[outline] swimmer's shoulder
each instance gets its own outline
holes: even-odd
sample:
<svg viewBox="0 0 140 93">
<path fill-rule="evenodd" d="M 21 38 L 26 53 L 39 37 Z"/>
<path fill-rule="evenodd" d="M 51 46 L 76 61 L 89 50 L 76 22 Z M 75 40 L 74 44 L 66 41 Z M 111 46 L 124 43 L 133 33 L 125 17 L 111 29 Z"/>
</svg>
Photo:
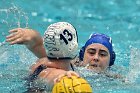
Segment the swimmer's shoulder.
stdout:
<svg viewBox="0 0 140 93">
<path fill-rule="evenodd" d="M 47 63 L 48 61 L 48 58 L 44 57 L 45 58 L 41 58 L 36 61 L 30 68 L 32 73 L 36 70 L 36 68 L 40 66 L 40 65 L 44 65 L 44 67 Z"/>
</svg>

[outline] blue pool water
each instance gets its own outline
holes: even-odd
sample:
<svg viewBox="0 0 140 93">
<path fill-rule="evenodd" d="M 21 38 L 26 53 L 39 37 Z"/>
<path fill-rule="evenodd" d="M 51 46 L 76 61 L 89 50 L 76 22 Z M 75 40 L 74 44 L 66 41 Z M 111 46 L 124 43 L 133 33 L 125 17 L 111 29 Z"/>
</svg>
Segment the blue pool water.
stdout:
<svg viewBox="0 0 140 93">
<path fill-rule="evenodd" d="M 27 74 L 28 70 L 31 65 L 37 58 L 24 47 L 26 46 L 18 45 L 10 46 L 4 42 L 5 36 L 8 34 L 8 30 L 19 27 L 26 27 L 34 29 L 38 31 L 43 35 L 43 33 L 46 29 L 48 25 L 55 22 L 62 21 L 67 21 L 74 25 L 78 32 L 79 38 L 79 50 L 92 32 L 97 32 L 104 33 L 112 37 L 113 41 L 114 49 L 116 53 L 116 59 L 114 67 L 112 68 L 115 73 L 120 73 L 130 81 L 127 83 L 122 82 L 122 80 L 116 79 L 117 80 L 107 78 L 104 76 L 98 76 L 95 74 L 80 68 L 80 72 L 84 71 L 87 72 L 84 76 L 91 83 L 94 93 L 139 93 L 140 89 L 140 70 L 139 72 L 140 64 L 140 36 L 139 38 L 140 32 L 140 11 L 139 13 L 140 7 L 140 0 L 75 0 L 33 0 L 1 0 L 0 7 L 0 70 L 1 68 L 0 75 L 0 93 L 22 93 L 26 90 L 24 78 Z"/>
</svg>

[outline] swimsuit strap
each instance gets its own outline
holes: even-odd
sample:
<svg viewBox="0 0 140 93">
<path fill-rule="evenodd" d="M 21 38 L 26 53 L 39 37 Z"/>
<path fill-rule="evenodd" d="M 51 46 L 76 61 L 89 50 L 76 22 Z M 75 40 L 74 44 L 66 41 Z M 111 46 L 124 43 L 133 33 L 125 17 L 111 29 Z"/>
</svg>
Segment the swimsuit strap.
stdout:
<svg viewBox="0 0 140 93">
<path fill-rule="evenodd" d="M 74 72 L 74 68 L 71 62 L 70 64 L 71 68 Z"/>
<path fill-rule="evenodd" d="M 32 81 L 36 79 L 42 70 L 46 69 L 47 67 L 43 65 L 41 65 L 37 67 L 33 73 L 34 74 L 29 75 L 29 81 Z"/>
</svg>

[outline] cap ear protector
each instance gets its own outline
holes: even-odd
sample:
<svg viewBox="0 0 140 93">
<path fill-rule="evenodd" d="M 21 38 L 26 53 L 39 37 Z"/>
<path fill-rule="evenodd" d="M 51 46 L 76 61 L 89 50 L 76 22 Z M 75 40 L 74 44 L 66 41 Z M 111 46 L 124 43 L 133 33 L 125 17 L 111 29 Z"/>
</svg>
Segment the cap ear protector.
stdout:
<svg viewBox="0 0 140 93">
<path fill-rule="evenodd" d="M 83 61 L 85 49 L 84 45 L 80 50 L 79 54 L 79 58 L 82 62 Z"/>
<path fill-rule="evenodd" d="M 112 58 L 111 58 L 109 66 L 115 65 L 114 64 L 114 63 L 116 56 L 115 52 L 113 50 L 112 54 Z"/>
</svg>

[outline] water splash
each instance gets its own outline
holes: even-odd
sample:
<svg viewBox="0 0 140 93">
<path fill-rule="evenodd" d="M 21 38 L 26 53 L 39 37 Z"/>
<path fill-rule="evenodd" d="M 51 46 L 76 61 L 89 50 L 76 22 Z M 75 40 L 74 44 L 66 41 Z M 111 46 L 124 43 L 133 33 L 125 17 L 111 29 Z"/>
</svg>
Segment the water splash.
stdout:
<svg viewBox="0 0 140 93">
<path fill-rule="evenodd" d="M 1 42 L 0 43 L 0 56 L 3 55 L 7 50 L 8 52 L 8 50 L 11 46 L 5 41 Z"/>
<path fill-rule="evenodd" d="M 26 13 L 21 9 L 15 5 L 13 3 L 12 6 L 7 9 L 0 9 L 0 14 L 2 14 L 2 16 L 5 12 L 6 16 L 3 16 L 6 18 L 2 19 L 2 23 L 4 23 L 8 25 L 10 27 L 12 27 L 12 25 L 11 21 L 9 20 L 13 20 L 13 22 L 15 22 L 17 27 L 21 27 L 23 25 L 21 25 L 23 20 L 23 23 L 25 20 L 25 27 L 28 27 L 28 17 Z M 11 24 L 9 24 L 10 22 Z"/>
<path fill-rule="evenodd" d="M 10 33 L 8 32 L 10 29 L 23 27 L 27 28 L 28 26 L 28 18 L 27 14 L 18 7 L 16 5 L 12 4 L 11 5 L 9 8 L 6 8 L 0 9 L 0 17 L 1 15 L 0 22 L 0 29 L 1 27 L 0 32 L 0 39 L 1 37 L 0 42 L 0 57 L 6 60 L 7 56 L 5 56 L 6 54 L 10 52 L 13 48 L 14 47 L 10 45 L 5 41 L 5 37 Z M 3 57 L 4 56 L 6 57 Z"/>
<path fill-rule="evenodd" d="M 2 38 L 2 39 L 10 33 L 7 32 L 11 29 L 16 28 L 28 28 L 28 17 L 26 13 L 20 8 L 13 4 L 11 4 L 11 7 L 7 8 L 0 9 L 0 14 L 1 18 L 0 19 L 0 29 L 1 27 L 0 32 L 0 38 Z M 4 40 L 0 41 L 1 42 Z"/>
<path fill-rule="evenodd" d="M 137 80 L 140 74 L 139 67 L 140 69 L 140 49 L 136 48 L 131 48 L 130 60 L 129 67 L 129 72 L 127 76 L 128 81 L 132 83 L 138 82 L 137 81 Z"/>
<path fill-rule="evenodd" d="M 20 86 L 21 87 L 23 83 L 22 84 L 21 78 L 25 76 L 27 71 L 23 71 L 22 75 L 19 75 L 18 71 L 19 72 L 21 73 L 22 69 L 21 69 L 24 64 L 20 63 L 22 61 L 20 60 L 25 61 L 24 56 L 22 60 L 21 57 L 23 56 L 19 54 L 21 54 L 20 51 L 24 51 L 25 49 L 26 48 L 20 50 L 17 46 L 12 46 L 8 44 L 5 40 L 5 37 L 10 33 L 8 32 L 10 29 L 17 28 L 21 28 L 19 27 L 26 28 L 28 27 L 28 17 L 26 13 L 20 8 L 13 4 L 10 4 L 10 7 L 7 8 L 7 5 L 5 9 L 5 7 L 0 8 L 0 39 L 0 60 L 1 58 L 0 64 L 0 68 L 3 70 L 0 73 L 0 77 L 3 82 L 0 82 L 4 87 L 2 87 L 2 90 L 8 90 L 4 92 L 6 92 L 11 91 L 18 86 Z M 30 61 L 29 60 L 25 63 L 28 65 Z M 10 83 L 14 81 L 14 85 L 13 83 Z M 29 66 L 24 66 L 27 67 Z M 17 66 L 18 64 L 18 68 Z M 12 91 L 11 93 L 13 93 Z"/>
</svg>

